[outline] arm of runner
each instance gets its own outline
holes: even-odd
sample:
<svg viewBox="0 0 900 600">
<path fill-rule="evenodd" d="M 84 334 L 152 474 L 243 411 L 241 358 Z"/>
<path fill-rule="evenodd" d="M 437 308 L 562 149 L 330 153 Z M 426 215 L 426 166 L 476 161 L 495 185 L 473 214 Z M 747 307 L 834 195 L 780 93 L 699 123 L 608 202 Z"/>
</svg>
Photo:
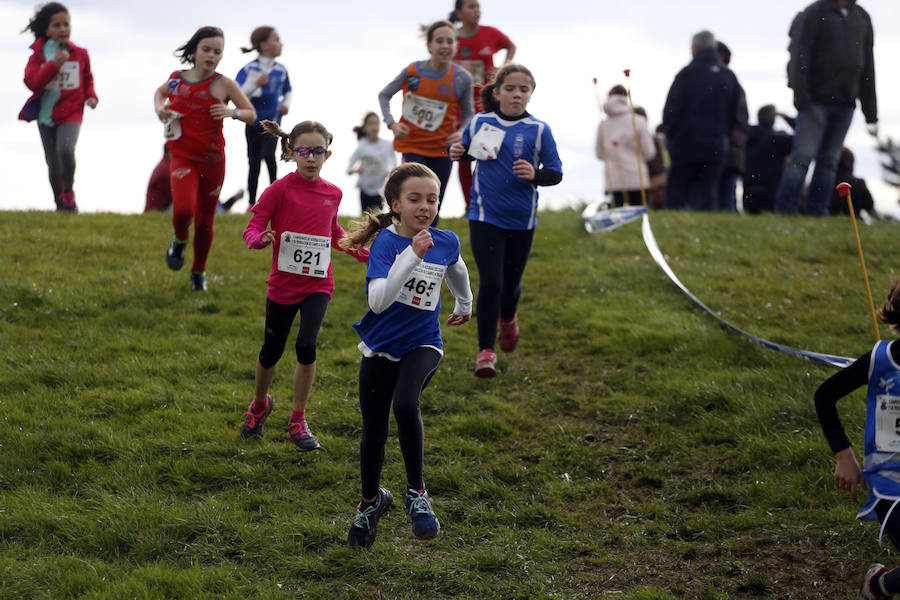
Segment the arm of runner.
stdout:
<svg viewBox="0 0 900 600">
<path fill-rule="evenodd" d="M 853 501 L 857 500 L 857 487 L 866 488 L 866 484 L 857 460 L 853 452 L 852 448 L 848 447 L 836 454 L 836 464 L 834 474 L 834 478 L 835 486 L 839 489 L 844 489 L 850 492 Z"/>
<path fill-rule="evenodd" d="M 456 304 L 454 309 L 447 321 L 448 325 L 460 325 L 470 320 L 472 312 L 473 295 L 471 289 L 467 267 L 461 255 L 457 261 L 449 266 L 446 272 L 445 277 L 448 287 L 453 294 L 456 300 Z"/>
<path fill-rule="evenodd" d="M 154 91 L 154 109 L 160 121 L 165 123 L 172 117 L 172 113 L 168 109 L 167 103 L 168 89 L 168 82 L 165 82 Z"/>
<path fill-rule="evenodd" d="M 400 73 L 379 92 L 378 99 L 384 122 L 389 129 L 395 122 L 390 109 L 390 100 L 396 93 L 402 89 L 404 80 L 406 73 L 406 67 Z"/>
<path fill-rule="evenodd" d="M 422 260 L 413 251 L 412 246 L 410 246 L 397 256 L 386 278 L 370 279 L 368 287 L 368 300 L 370 309 L 377 314 L 385 311 L 396 299 L 402 286 L 408 279 L 413 270 Z"/>
</svg>

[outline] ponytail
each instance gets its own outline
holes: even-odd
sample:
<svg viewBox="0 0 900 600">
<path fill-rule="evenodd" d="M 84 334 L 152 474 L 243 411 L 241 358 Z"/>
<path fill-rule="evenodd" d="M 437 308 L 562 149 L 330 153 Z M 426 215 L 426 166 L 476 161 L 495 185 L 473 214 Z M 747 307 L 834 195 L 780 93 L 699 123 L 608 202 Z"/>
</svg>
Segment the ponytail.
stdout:
<svg viewBox="0 0 900 600">
<path fill-rule="evenodd" d="M 265 120 L 260 123 L 263 130 L 270 135 L 280 138 L 282 152 L 281 156 L 281 160 L 289 163 L 292 159 L 292 150 L 289 143 L 290 135 L 283 131 L 276 122 L 269 120 Z"/>
<path fill-rule="evenodd" d="M 895 278 L 892 279 L 887 301 L 878 311 L 877 315 L 880 320 L 891 327 L 894 332 L 900 334 L 900 278 Z"/>
<path fill-rule="evenodd" d="M 248 53 L 254 51 L 259 51 L 261 43 L 267 40 L 275 30 L 275 28 L 271 26 L 260 26 L 253 30 L 250 37 L 251 45 L 250 47 L 241 47 L 242 53 Z"/>
</svg>

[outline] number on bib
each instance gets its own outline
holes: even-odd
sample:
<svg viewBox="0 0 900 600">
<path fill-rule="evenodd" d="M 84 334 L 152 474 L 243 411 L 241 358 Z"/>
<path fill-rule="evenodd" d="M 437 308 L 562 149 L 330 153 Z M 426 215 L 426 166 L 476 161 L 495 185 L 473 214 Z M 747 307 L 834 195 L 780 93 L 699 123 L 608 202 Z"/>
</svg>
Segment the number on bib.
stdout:
<svg viewBox="0 0 900 600">
<path fill-rule="evenodd" d="M 440 288 L 447 266 L 422 262 L 414 268 L 409 279 L 404 283 L 398 295 L 397 301 L 408 306 L 422 310 L 436 311 L 439 302 Z"/>
<path fill-rule="evenodd" d="M 402 110 L 403 116 L 408 122 L 422 129 L 429 131 L 436 131 L 440 126 L 444 120 L 449 104 L 445 102 L 440 101 L 415 95 L 409 92 L 404 99 Z"/>
<path fill-rule="evenodd" d="M 331 258 L 330 237 L 296 233 L 286 231 L 281 234 L 277 267 L 279 271 L 305 276 L 323 278 L 327 276 Z"/>
</svg>

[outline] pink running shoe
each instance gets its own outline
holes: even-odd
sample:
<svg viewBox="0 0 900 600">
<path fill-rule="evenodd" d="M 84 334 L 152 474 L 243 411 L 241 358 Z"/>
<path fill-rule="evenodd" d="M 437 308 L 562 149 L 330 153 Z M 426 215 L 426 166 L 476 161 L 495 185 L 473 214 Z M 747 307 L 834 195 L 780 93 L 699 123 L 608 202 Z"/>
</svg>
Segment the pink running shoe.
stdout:
<svg viewBox="0 0 900 600">
<path fill-rule="evenodd" d="M 73 191 L 66 192 L 61 192 L 60 199 L 62 203 L 62 211 L 72 213 L 78 213 L 78 209 L 77 205 L 75 201 L 75 196 Z"/>
<path fill-rule="evenodd" d="M 884 573 L 890 570 L 882 564 L 876 563 L 870 566 L 864 577 L 858 597 L 861 600 L 891 600 L 893 595 L 887 596 L 882 593 L 877 583 L 877 579 Z"/>
<path fill-rule="evenodd" d="M 514 315 L 510 321 L 499 320 L 499 327 L 500 331 L 499 336 L 501 349 L 505 352 L 510 353 L 514 351 L 518 342 L 519 330 L 517 324 L 517 315 Z"/>
<path fill-rule="evenodd" d="M 476 365 L 474 373 L 476 377 L 487 378 L 494 377 L 497 373 L 496 365 L 497 361 L 497 357 L 495 353 L 492 349 L 485 349 L 480 351 L 476 359 Z"/>
</svg>

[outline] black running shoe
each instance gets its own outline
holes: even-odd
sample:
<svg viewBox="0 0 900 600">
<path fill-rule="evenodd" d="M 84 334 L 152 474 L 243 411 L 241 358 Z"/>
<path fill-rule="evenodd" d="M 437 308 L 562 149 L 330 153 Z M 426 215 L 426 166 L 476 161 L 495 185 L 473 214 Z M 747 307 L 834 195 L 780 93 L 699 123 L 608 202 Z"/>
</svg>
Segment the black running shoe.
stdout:
<svg viewBox="0 0 900 600">
<path fill-rule="evenodd" d="M 241 438 L 246 439 L 253 437 L 262 437 L 264 433 L 264 425 L 266 420 L 273 409 L 274 404 L 274 400 L 272 396 L 267 394 L 265 407 L 263 411 L 259 413 L 254 413 L 252 403 L 247 412 L 243 415 L 245 419 L 241 429 Z"/>
<path fill-rule="evenodd" d="M 310 431 L 307 421 L 305 420 L 291 420 L 288 424 L 288 433 L 291 440 L 295 445 L 298 451 L 305 452 L 320 449 L 321 445 L 316 437 Z"/>
<path fill-rule="evenodd" d="M 191 286 L 193 291 L 207 291 L 207 278 L 205 273 L 200 273 L 192 272 L 190 277 L 191 281 Z"/>
<path fill-rule="evenodd" d="M 440 530 L 440 525 L 433 511 L 428 493 L 424 490 L 415 490 L 411 488 L 407 488 L 405 499 L 406 507 L 410 514 L 412 525 L 412 532 L 417 539 L 427 540 L 435 537 Z"/>
<path fill-rule="evenodd" d="M 178 242 L 173 235 L 173 239 L 170 246 L 167 250 L 166 257 L 167 266 L 173 270 L 179 270 L 183 267 L 184 261 L 184 257 L 187 244 L 186 242 Z"/>
<path fill-rule="evenodd" d="M 392 504 L 393 498 L 391 493 L 388 489 L 381 487 L 378 492 L 378 497 L 375 504 L 362 509 L 362 502 L 357 507 L 357 513 L 348 534 L 348 545 L 355 547 L 369 548 L 373 543 L 376 537 L 377 523 L 380 517 Z"/>
</svg>

